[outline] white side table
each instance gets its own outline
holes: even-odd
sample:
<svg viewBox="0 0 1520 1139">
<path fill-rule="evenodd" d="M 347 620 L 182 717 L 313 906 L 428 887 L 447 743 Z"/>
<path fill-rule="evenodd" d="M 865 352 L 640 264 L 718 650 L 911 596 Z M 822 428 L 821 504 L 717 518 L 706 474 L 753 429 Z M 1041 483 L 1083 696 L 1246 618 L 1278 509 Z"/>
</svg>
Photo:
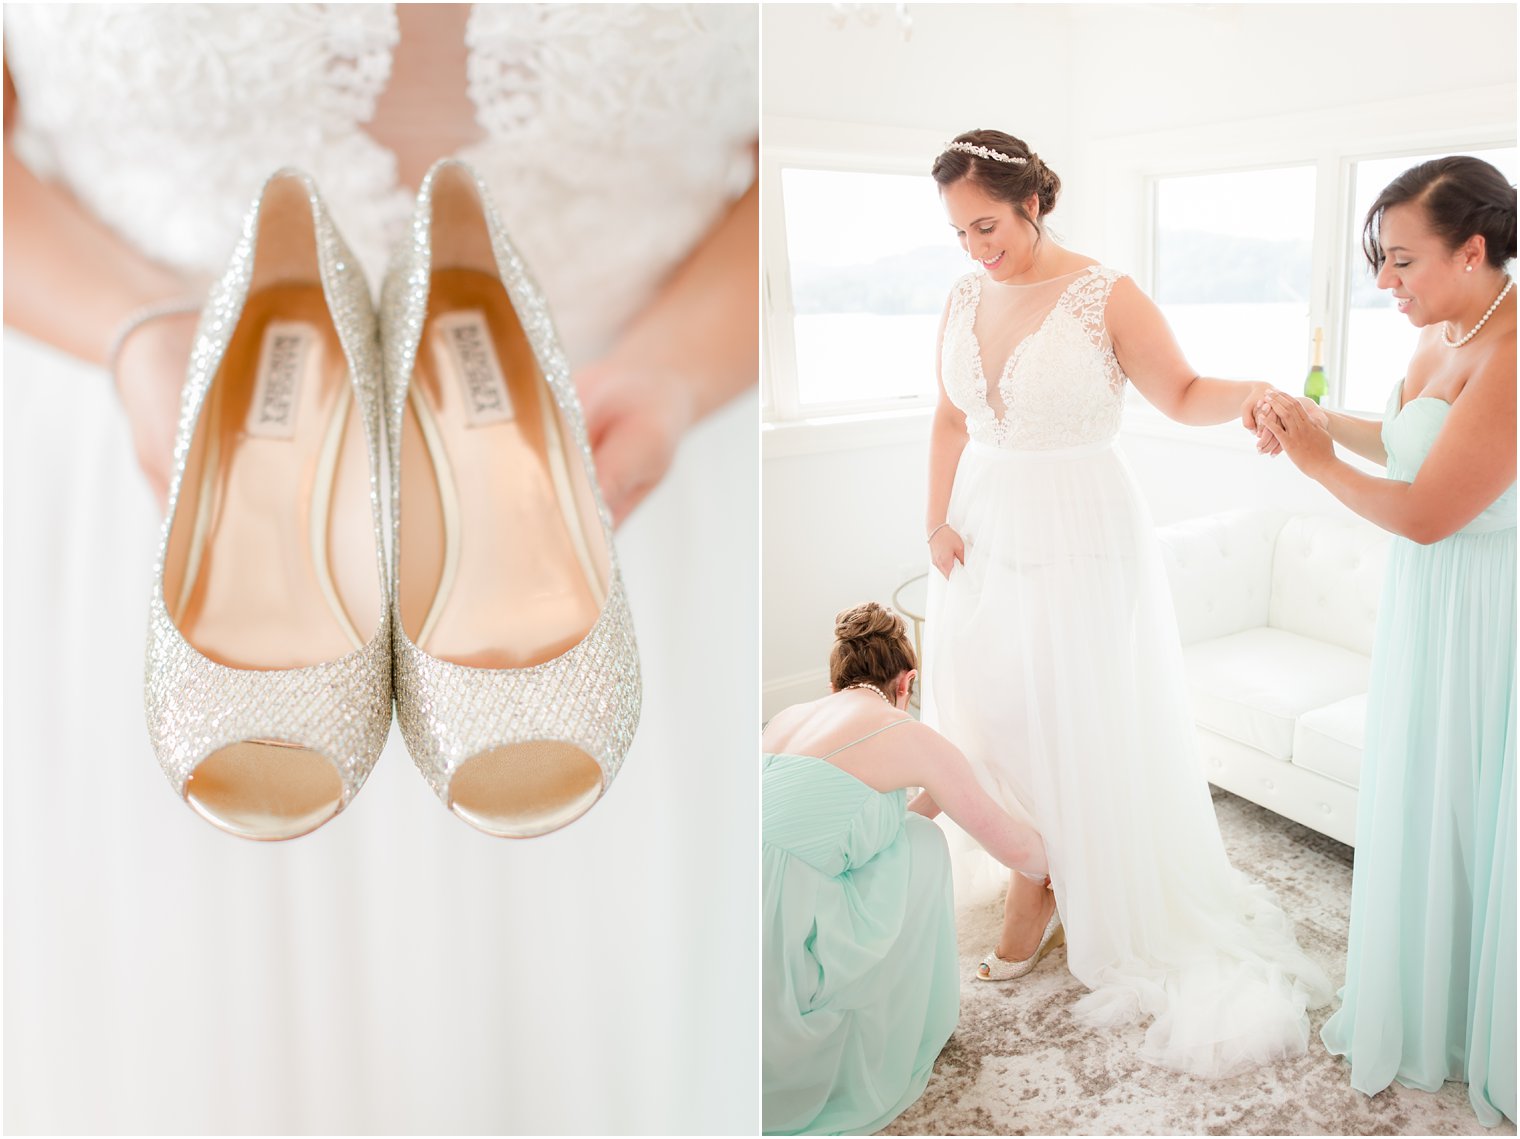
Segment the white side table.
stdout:
<svg viewBox="0 0 1520 1139">
<path fill-rule="evenodd" d="M 927 607 L 927 583 L 928 575 L 927 571 L 907 579 L 897 587 L 892 596 L 892 607 L 911 622 L 915 657 L 919 663 L 917 684 L 908 706 L 916 717 L 920 713 L 920 698 L 925 676 L 923 664 L 922 633 Z"/>
</svg>

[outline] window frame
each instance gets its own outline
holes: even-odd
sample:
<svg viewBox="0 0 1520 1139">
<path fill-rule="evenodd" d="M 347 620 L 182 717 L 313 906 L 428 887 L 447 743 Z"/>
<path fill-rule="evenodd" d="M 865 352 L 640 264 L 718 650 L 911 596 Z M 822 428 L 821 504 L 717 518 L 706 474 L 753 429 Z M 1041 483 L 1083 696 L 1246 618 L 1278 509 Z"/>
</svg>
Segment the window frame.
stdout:
<svg viewBox="0 0 1520 1139">
<path fill-rule="evenodd" d="M 768 120 L 766 133 L 814 134 L 819 141 L 765 142 L 760 163 L 762 226 L 762 421 L 770 426 L 861 420 L 919 419 L 933 411 L 935 396 L 864 399 L 803 405 L 798 387 L 793 298 L 781 175 L 786 168 L 865 174 L 927 176 L 927 162 L 941 150 L 941 139 L 926 132 L 881 128 L 867 129 L 858 124 L 786 123 Z M 861 140 L 855 148 L 821 142 L 824 138 Z"/>
<path fill-rule="evenodd" d="M 1382 409 L 1344 407 L 1352 274 L 1358 270 L 1349 253 L 1361 219 L 1352 218 L 1355 163 L 1370 160 L 1516 146 L 1515 85 L 1505 84 L 1437 94 L 1287 114 L 1229 124 L 1229 136 L 1222 138 L 1219 123 L 1100 141 L 1092 147 L 1084 176 L 1105 175 L 1098 243 L 1111 260 L 1132 265 L 1134 276 L 1148 294 L 1155 292 L 1156 188 L 1161 179 L 1313 165 L 1317 174 L 1308 326 L 1325 329 L 1324 354 L 1331 383 L 1325 406 L 1354 413 L 1377 414 Z M 1309 364 L 1312 340 L 1303 345 L 1305 373 Z"/>
</svg>

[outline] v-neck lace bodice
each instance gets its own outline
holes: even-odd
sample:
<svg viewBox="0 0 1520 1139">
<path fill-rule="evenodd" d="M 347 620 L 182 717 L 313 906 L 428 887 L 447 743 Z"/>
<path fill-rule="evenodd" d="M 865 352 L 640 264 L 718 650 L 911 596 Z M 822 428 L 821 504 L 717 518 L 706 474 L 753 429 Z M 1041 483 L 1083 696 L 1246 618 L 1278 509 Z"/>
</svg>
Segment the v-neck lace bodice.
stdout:
<svg viewBox="0 0 1520 1139">
<path fill-rule="evenodd" d="M 1082 272 L 1063 289 L 1037 328 L 1017 343 L 997 376 L 986 374 L 975 327 L 984 274 L 974 271 L 957 281 L 952 294 L 943 343 L 941 373 L 948 397 L 965 415 L 971 440 L 1002 449 L 1047 450 L 1107 441 L 1117 434 L 1123 413 L 1125 378 L 1107 334 L 1104 315 L 1113 284 L 1124 274 L 1095 265 Z M 995 384 L 1004 411 L 1000 416 L 989 401 L 988 384 Z"/>
</svg>

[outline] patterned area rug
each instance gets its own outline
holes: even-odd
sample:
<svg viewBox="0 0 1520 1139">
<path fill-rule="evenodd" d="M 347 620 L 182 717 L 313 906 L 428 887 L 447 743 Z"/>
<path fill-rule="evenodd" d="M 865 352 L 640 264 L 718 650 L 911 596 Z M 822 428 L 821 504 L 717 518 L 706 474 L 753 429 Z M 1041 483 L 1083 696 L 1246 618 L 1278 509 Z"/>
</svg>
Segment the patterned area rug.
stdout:
<svg viewBox="0 0 1520 1139">
<path fill-rule="evenodd" d="M 1207 1081 L 1158 1068 L 1137 1058 L 1144 1029 L 1099 1030 L 1076 1023 L 1069 1010 L 1085 988 L 1065 970 L 1065 948 L 1056 950 L 1025 980 L 999 985 L 978 982 L 971 974 L 996 936 L 1002 919 L 1000 899 L 959 911 L 958 924 L 963 981 L 961 1023 L 939 1058 L 925 1094 L 888 1128 L 885 1134 L 1140 1135 L 1213 1135 L 1516 1134 L 1511 1123 L 1489 1131 L 1478 1125 L 1464 1085 L 1449 1082 L 1433 1095 L 1396 1085 L 1370 1099 L 1349 1087 L 1349 1066 L 1326 1052 L 1317 1033 L 1338 1002 L 1311 1013 L 1311 1042 L 1307 1056 L 1226 1080 Z M 1232 864 L 1269 886 L 1296 921 L 1300 944 L 1323 965 L 1337 988 L 1344 978 L 1352 849 L 1245 800 L 1215 790 L 1215 806 Z"/>
</svg>

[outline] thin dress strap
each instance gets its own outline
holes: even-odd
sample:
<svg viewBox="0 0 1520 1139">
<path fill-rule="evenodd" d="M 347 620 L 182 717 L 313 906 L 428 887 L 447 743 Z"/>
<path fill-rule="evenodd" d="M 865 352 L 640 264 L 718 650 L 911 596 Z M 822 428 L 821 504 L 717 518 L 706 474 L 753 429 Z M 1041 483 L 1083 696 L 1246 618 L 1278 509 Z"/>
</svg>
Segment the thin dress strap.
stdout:
<svg viewBox="0 0 1520 1139">
<path fill-rule="evenodd" d="M 900 720 L 894 721 L 838 748 L 818 758 L 826 760 L 839 753 L 887 730 L 904 723 L 913 722 L 912 716 Z"/>
</svg>

